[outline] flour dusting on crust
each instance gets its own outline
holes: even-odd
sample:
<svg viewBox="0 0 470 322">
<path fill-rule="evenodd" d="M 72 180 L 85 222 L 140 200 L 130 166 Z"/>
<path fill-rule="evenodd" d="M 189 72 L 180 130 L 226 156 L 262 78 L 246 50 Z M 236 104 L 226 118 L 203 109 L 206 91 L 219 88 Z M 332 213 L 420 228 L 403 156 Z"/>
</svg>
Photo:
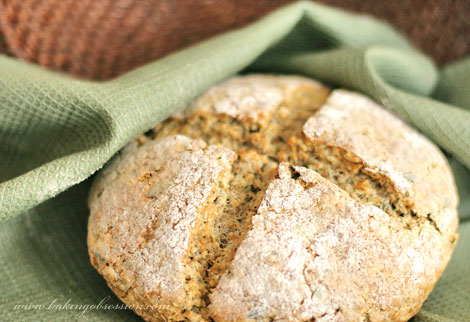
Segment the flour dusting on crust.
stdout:
<svg viewBox="0 0 470 322">
<path fill-rule="evenodd" d="M 186 111 L 179 111 L 178 116 L 190 115 L 196 111 L 201 112 L 220 114 L 225 114 L 241 120 L 250 120 L 261 125 L 267 122 L 275 109 L 289 96 L 290 92 L 304 86 L 308 86 L 320 89 L 324 88 L 320 83 L 306 78 L 294 76 L 282 76 L 274 77 L 270 75 L 254 75 L 245 77 L 235 77 L 228 80 L 223 83 L 211 88 L 194 102 L 189 107 Z"/>
<path fill-rule="evenodd" d="M 184 281 L 182 260 L 185 255 L 191 228 L 193 227 L 199 208 L 206 200 L 214 186 L 216 186 L 221 173 L 230 170 L 230 165 L 236 156 L 233 152 L 222 147 L 208 146 L 203 141 L 198 141 L 182 136 L 169 136 L 157 141 L 148 141 L 143 146 L 129 148 L 120 158 L 121 160 L 106 170 L 94 189 L 100 192 L 99 197 L 96 193 L 90 203 L 93 218 L 89 220 L 97 225 L 89 225 L 89 244 L 94 244 L 91 250 L 98 259 L 107 263 L 105 269 L 111 276 L 115 275 L 122 288 L 136 287 L 145 293 L 163 293 L 178 302 L 178 297 L 183 296 L 183 285 Z M 114 272 L 116 261 L 123 268 L 123 272 Z M 122 277 L 129 276 L 131 280 L 127 280 Z"/>
<path fill-rule="evenodd" d="M 426 216 L 431 215 L 441 230 L 448 232 L 454 231 L 457 223 L 442 219 L 444 213 L 456 208 L 458 202 L 455 186 L 447 162 L 438 148 L 417 132 L 370 99 L 362 95 L 344 90 L 335 90 L 329 97 L 325 105 L 305 123 L 303 130 L 308 139 L 317 144 L 339 147 L 358 157 L 364 164 L 364 170 L 373 175 L 380 175 L 388 178 L 402 198 L 409 200 L 413 211 L 419 216 Z"/>
<path fill-rule="evenodd" d="M 427 285 L 435 282 L 443 268 L 440 263 L 448 261 L 449 253 L 441 238 L 428 222 L 419 232 L 403 230 L 398 222 L 376 207 L 359 203 L 353 200 L 343 191 L 313 171 L 302 167 L 291 167 L 283 162 L 279 167 L 279 178 L 271 183 L 257 214 L 253 218 L 253 227 L 241 244 L 231 265 L 230 271 L 223 276 L 212 296 L 211 312 L 217 319 L 228 321 L 275 319 L 281 321 L 299 320 L 332 321 L 403 320 L 412 312 L 417 312 L 421 304 L 414 300 L 431 291 Z"/>
</svg>

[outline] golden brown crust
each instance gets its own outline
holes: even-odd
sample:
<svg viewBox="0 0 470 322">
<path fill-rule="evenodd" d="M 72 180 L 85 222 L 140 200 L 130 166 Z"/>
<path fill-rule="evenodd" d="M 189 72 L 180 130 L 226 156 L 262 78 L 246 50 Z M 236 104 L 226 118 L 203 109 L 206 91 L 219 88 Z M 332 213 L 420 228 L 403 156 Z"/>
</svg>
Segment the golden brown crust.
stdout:
<svg viewBox="0 0 470 322">
<path fill-rule="evenodd" d="M 247 121 L 264 126 L 271 118 L 276 109 L 283 103 L 287 105 L 294 104 L 300 108 L 304 107 L 309 108 L 312 104 L 312 100 L 315 101 L 315 97 L 312 92 L 321 92 L 326 89 L 320 84 L 312 80 L 303 77 L 295 76 L 284 76 L 280 77 L 261 75 L 252 75 L 248 77 L 234 77 L 218 85 L 211 88 L 203 95 L 198 98 L 187 108 L 177 115 L 180 117 L 188 116 L 196 113 L 222 115 L 228 115 L 241 121 Z"/>
<path fill-rule="evenodd" d="M 89 206 L 91 210 L 88 231 L 88 246 L 92 264 L 99 270 L 114 289 L 119 289 L 121 298 L 131 297 L 148 299 L 145 304 L 164 312 L 170 310 L 170 306 L 184 307 L 186 302 L 184 288 L 184 269 L 182 262 L 185 256 L 191 230 L 194 225 L 198 212 L 215 187 L 223 172 L 229 171 L 235 155 L 231 150 L 215 146 L 207 146 L 204 142 L 192 140 L 183 136 L 169 136 L 159 140 L 146 142 L 140 147 L 133 145 L 123 152 L 118 161 L 114 163 L 103 172 L 95 184 L 90 196 Z"/>
<path fill-rule="evenodd" d="M 457 221 L 448 219 L 457 218 L 455 211 L 458 202 L 456 190 L 448 164 L 439 149 L 423 136 L 371 100 L 361 95 L 343 90 L 334 90 L 321 110 L 308 120 L 303 129 L 306 136 L 316 144 L 338 147 L 347 151 L 359 162 L 364 164 L 364 170 L 375 176 L 379 175 L 387 178 L 402 199 L 407 200 L 411 210 L 418 216 L 425 217 L 429 216 L 436 224 L 439 229 L 447 234 L 456 230 Z"/>
<path fill-rule="evenodd" d="M 444 157 L 432 143 L 376 104 L 361 95 L 341 90 L 333 91 L 325 105 L 329 90 L 316 82 L 300 77 L 287 76 L 254 75 L 234 78 L 214 87 L 193 102 L 187 109 L 158 125 L 151 139 L 144 137 L 132 144 L 99 175 L 91 190 L 88 244 L 91 261 L 117 295 L 128 305 L 142 305 L 134 310 L 147 320 L 195 321 L 296 320 L 341 321 L 404 321 L 416 314 L 446 266 L 456 242 L 457 212 L 457 196 L 452 176 Z M 278 179 L 273 178 L 278 164 Z"/>
<path fill-rule="evenodd" d="M 262 203 L 253 219 L 253 226 L 239 247 L 230 269 L 221 279 L 211 298 L 210 310 L 216 321 L 277 320 L 314 321 L 405 321 L 418 312 L 424 298 L 428 295 L 448 260 L 453 246 L 442 237 L 428 221 L 420 230 L 405 230 L 399 222 L 376 207 L 355 201 L 338 187 L 311 170 L 301 167 L 290 167 L 286 162 L 279 166 L 279 178 L 271 182 Z"/>
</svg>

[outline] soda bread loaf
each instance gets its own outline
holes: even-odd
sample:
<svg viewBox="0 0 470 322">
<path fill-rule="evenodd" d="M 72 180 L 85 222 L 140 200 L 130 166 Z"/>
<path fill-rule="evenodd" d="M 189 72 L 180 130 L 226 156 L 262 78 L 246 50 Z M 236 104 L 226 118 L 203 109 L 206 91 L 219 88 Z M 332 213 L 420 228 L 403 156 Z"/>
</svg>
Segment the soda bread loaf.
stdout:
<svg viewBox="0 0 470 322">
<path fill-rule="evenodd" d="M 156 126 L 152 134 L 143 136 L 125 148 L 96 178 L 89 197 L 88 249 L 92 264 L 103 276 L 116 295 L 147 321 L 405 321 L 417 313 L 445 268 L 457 241 L 457 195 L 451 172 L 441 151 L 424 137 L 368 98 L 345 90 L 331 90 L 312 80 L 294 76 L 251 75 L 233 78 L 210 89 L 183 110 Z"/>
</svg>

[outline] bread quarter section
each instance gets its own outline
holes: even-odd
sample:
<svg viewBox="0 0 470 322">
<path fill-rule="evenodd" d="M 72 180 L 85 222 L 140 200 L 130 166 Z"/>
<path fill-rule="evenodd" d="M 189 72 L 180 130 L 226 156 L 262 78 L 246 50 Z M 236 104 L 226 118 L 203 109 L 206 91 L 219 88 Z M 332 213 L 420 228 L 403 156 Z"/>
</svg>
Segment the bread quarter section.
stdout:
<svg viewBox="0 0 470 322">
<path fill-rule="evenodd" d="M 426 138 L 371 100 L 359 94 L 344 90 L 334 90 L 321 109 L 307 121 L 303 128 L 307 141 L 325 161 L 339 165 L 348 163 L 350 169 L 344 170 L 360 176 L 367 175 L 370 179 L 356 185 L 354 190 L 367 190 L 375 194 L 366 201 L 379 204 L 384 211 L 402 217 L 412 226 L 413 221 L 421 222 L 425 220 L 431 221 L 438 231 L 453 238 L 457 225 L 458 219 L 456 210 L 458 201 L 453 177 L 445 158 L 438 148 Z"/>
<path fill-rule="evenodd" d="M 228 271 L 222 277 L 211 298 L 210 312 L 216 321 L 270 321 L 275 320 L 306 321 L 406 321 L 417 313 L 443 269 L 442 263 L 448 262 L 450 254 L 433 226 L 428 221 L 418 230 L 404 230 L 402 224 L 375 206 L 357 202 L 344 191 L 312 170 L 283 163 L 279 167 L 279 177 L 270 184 L 262 203 L 253 219 L 253 227 L 242 242 Z"/>
<path fill-rule="evenodd" d="M 235 155 L 232 151 L 221 147 L 207 146 L 204 142 L 193 140 L 183 136 L 170 136 L 160 140 L 147 142 L 140 146 L 134 144 L 129 147 L 106 169 L 95 183 L 91 191 L 89 203 L 91 211 L 88 228 L 88 243 L 91 262 L 105 278 L 112 289 L 126 304 L 138 304 L 138 313 L 145 317 L 155 319 L 160 316 L 172 316 L 178 319 L 199 300 L 199 296 L 192 294 L 186 282 L 187 268 L 184 264 L 192 232 L 200 215 L 200 211 L 215 200 L 218 187 L 229 179 Z"/>
</svg>

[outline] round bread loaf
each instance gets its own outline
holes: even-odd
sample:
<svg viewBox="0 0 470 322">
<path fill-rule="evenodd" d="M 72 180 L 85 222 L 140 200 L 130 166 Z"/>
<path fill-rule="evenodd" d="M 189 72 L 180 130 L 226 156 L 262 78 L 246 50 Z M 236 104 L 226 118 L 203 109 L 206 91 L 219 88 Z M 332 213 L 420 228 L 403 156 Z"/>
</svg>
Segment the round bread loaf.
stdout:
<svg viewBox="0 0 470 322">
<path fill-rule="evenodd" d="M 457 241 L 457 195 L 451 172 L 441 151 L 424 137 L 368 98 L 345 90 L 330 90 L 315 81 L 295 76 L 253 75 L 233 78 L 209 90 L 184 109 L 158 125 L 150 135 L 143 136 L 125 148 L 96 178 L 89 197 L 88 245 L 91 262 L 121 300 L 148 321 L 406 321 L 417 313 L 445 268 Z"/>
</svg>

